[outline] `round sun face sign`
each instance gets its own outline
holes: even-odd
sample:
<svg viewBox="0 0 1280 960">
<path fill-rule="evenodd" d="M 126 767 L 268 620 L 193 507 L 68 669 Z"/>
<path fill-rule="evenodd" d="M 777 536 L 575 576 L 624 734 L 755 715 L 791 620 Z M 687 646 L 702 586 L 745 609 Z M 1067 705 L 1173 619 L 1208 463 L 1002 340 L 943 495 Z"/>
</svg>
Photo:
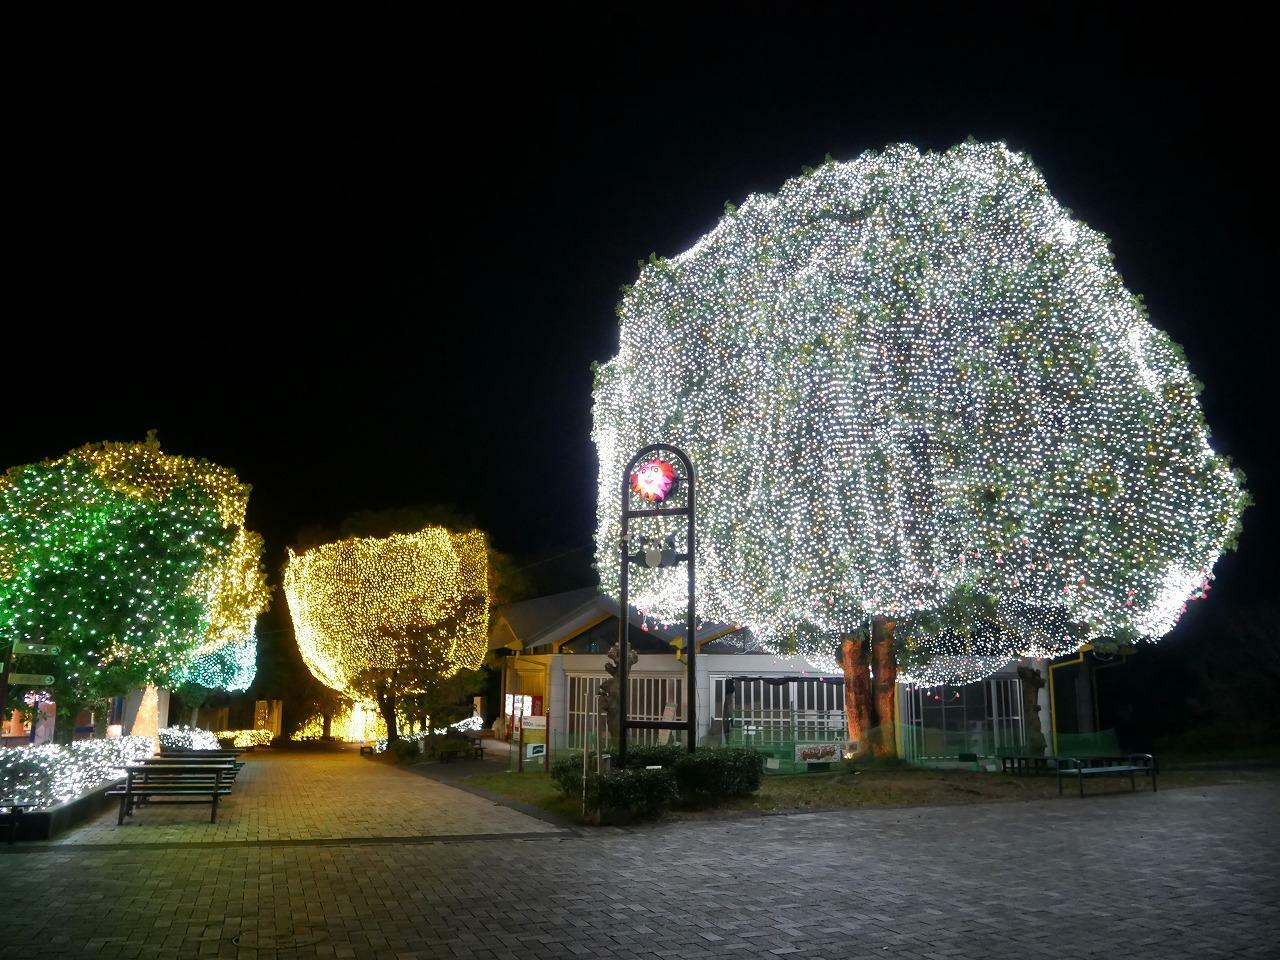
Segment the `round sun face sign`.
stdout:
<svg viewBox="0 0 1280 960">
<path fill-rule="evenodd" d="M 639 466 L 631 478 L 632 491 L 647 501 L 658 502 L 665 500 L 674 485 L 675 473 L 670 463 L 655 458 Z"/>
</svg>

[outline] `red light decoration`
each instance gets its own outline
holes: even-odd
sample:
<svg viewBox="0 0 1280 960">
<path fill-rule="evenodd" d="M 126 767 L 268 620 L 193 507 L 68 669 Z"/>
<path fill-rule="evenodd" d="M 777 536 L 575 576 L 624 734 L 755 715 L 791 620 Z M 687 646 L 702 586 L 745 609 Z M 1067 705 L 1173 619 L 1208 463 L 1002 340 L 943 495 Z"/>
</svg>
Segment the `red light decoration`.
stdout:
<svg viewBox="0 0 1280 960">
<path fill-rule="evenodd" d="M 675 473 L 670 463 L 655 458 L 638 467 L 631 477 L 632 491 L 647 501 L 660 502 L 666 499 L 674 485 Z"/>
</svg>

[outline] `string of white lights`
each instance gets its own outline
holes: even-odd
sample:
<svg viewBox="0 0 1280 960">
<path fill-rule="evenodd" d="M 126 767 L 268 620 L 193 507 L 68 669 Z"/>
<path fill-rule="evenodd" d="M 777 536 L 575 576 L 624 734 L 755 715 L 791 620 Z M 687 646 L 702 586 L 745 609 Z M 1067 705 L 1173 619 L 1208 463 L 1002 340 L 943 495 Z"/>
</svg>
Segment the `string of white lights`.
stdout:
<svg viewBox="0 0 1280 960">
<path fill-rule="evenodd" d="M 597 560 L 605 591 L 617 592 L 618 485 L 624 464 L 639 447 L 662 440 L 688 451 L 698 472 L 698 606 L 703 619 L 746 625 L 776 649 L 796 643 L 813 658 L 833 665 L 833 639 L 879 614 L 908 624 L 901 637 L 907 680 L 975 679 L 1017 655 L 1052 656 L 1099 638 L 1156 639 L 1171 630 L 1189 600 L 1207 595 L 1218 555 L 1234 544 L 1246 498 L 1240 476 L 1213 449 L 1181 348 L 1154 326 L 1115 270 L 1106 239 L 1059 206 L 1031 161 L 1001 144 L 967 143 L 935 155 L 903 144 L 844 163 L 831 162 L 786 183 L 776 195 L 753 195 L 683 255 L 650 261 L 619 303 L 620 351 L 596 373 L 593 435 L 599 461 Z M 682 618 L 685 587 L 681 570 L 633 568 L 631 590 L 637 609 L 664 623 Z"/>
</svg>

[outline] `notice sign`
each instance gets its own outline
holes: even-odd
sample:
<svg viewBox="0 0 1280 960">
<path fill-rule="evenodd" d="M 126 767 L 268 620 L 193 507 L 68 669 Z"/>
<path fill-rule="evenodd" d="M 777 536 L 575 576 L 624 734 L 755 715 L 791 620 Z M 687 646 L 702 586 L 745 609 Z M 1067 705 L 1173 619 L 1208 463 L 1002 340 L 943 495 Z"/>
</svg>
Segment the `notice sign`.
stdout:
<svg viewBox="0 0 1280 960">
<path fill-rule="evenodd" d="M 825 743 L 796 743 L 795 748 L 795 761 L 805 763 L 824 763 L 837 761 L 842 758 L 843 744 L 835 742 Z"/>
<path fill-rule="evenodd" d="M 25 673 L 11 673 L 8 678 L 10 682 L 15 685 L 45 686 L 53 684 L 55 679 L 52 675 L 35 674 Z"/>
<path fill-rule="evenodd" d="M 546 757 L 546 743 L 525 743 L 526 750 L 525 759 L 531 759 Z"/>
<path fill-rule="evenodd" d="M 56 655 L 60 653 L 60 646 L 56 645 L 31 643 L 23 641 L 15 641 L 14 646 L 14 652 L 18 654 L 47 655 Z"/>
<path fill-rule="evenodd" d="M 521 720 L 523 729 L 527 731 L 532 730 L 546 730 L 546 722 L 547 718 L 544 716 L 530 715 L 522 717 Z"/>
</svg>

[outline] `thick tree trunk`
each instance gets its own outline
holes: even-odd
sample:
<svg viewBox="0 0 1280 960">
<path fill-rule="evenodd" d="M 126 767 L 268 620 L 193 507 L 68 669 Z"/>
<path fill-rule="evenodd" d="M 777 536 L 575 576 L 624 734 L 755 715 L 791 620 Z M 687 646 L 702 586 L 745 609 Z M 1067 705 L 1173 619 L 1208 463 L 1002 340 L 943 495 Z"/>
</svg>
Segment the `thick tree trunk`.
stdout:
<svg viewBox="0 0 1280 960">
<path fill-rule="evenodd" d="M 1025 734 L 1024 753 L 1033 756 L 1043 756 L 1047 745 L 1041 722 L 1038 692 L 1046 683 L 1039 670 L 1028 667 L 1019 667 L 1017 672 L 1021 680 Z"/>
<path fill-rule="evenodd" d="M 399 739 L 396 716 L 396 694 L 386 694 L 377 698 L 379 708 L 386 726 L 388 743 Z"/>
<path fill-rule="evenodd" d="M 876 734 L 872 745 L 877 757 L 898 757 L 896 738 L 896 686 L 897 670 L 893 644 L 894 621 L 881 617 L 875 617 L 872 624 L 872 668 L 874 679 L 874 691 Z"/>
<path fill-rule="evenodd" d="M 870 749 L 872 694 L 866 633 L 860 632 L 844 636 L 841 642 L 841 660 L 844 676 L 845 709 L 848 726 L 849 739 L 857 743 L 857 755 L 863 755 Z"/>
<path fill-rule="evenodd" d="M 331 737 L 332 717 L 332 713 L 324 713 L 322 716 L 322 739 L 328 741 Z"/>
</svg>

